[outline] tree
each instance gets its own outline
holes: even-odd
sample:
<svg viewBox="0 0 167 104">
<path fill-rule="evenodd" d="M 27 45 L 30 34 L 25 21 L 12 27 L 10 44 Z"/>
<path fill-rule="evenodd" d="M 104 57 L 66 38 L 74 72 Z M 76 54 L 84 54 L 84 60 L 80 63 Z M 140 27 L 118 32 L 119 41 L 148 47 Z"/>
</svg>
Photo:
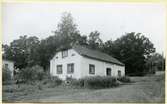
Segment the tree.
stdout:
<svg viewBox="0 0 167 104">
<path fill-rule="evenodd" d="M 26 43 L 26 50 L 27 56 L 26 61 L 29 66 L 31 66 L 39 64 L 39 57 L 37 51 L 37 50 L 39 46 L 40 42 L 37 37 L 34 36 L 32 37 L 27 38 Z"/>
<path fill-rule="evenodd" d="M 57 30 L 55 30 L 55 35 L 51 36 L 48 37 L 48 38 L 41 40 L 38 50 L 40 59 L 40 65 L 44 67 L 45 71 L 49 68 L 49 63 L 50 59 L 54 56 L 56 52 L 61 50 L 69 48 L 74 44 L 78 44 L 85 45 L 87 41 L 87 37 L 85 36 L 81 36 L 78 30 L 77 31 L 77 26 L 74 22 L 72 15 L 69 13 L 66 12 L 62 14 L 61 20 L 57 26 Z"/>
<path fill-rule="evenodd" d="M 15 62 L 15 66 L 16 68 L 20 68 L 20 69 L 25 67 L 29 65 L 30 66 L 31 66 L 38 63 L 38 53 L 36 53 L 36 49 L 38 48 L 39 42 L 38 38 L 34 36 L 33 37 L 21 36 L 20 37 L 20 38 L 15 40 L 11 42 L 9 46 L 7 45 L 3 45 L 4 51 L 3 57 L 7 59 L 12 60 Z"/>
<path fill-rule="evenodd" d="M 77 30 L 77 26 L 74 22 L 74 20 L 71 14 L 71 13 L 64 12 L 62 15 L 61 20 L 61 21 L 57 26 L 57 31 L 56 29 L 55 34 L 59 40 L 58 41 L 60 44 L 60 49 L 68 48 L 73 44 L 75 44 L 80 37 L 79 31 Z"/>
<path fill-rule="evenodd" d="M 58 39 L 57 36 L 49 36 L 48 38 L 41 40 L 40 44 L 37 50 L 37 51 L 39 58 L 39 65 L 41 65 L 44 69 L 46 72 L 48 70 L 49 66 L 50 59 L 53 57 L 56 52 L 58 47 L 59 47 L 60 44 Z"/>
<path fill-rule="evenodd" d="M 63 36 L 67 37 L 65 36 L 70 36 L 74 33 L 77 33 L 78 32 L 77 27 L 78 26 L 74 23 L 73 18 L 71 14 L 71 13 L 64 12 L 62 15 L 61 20 L 61 21 L 57 26 L 58 30 L 57 28 L 56 33 L 57 33 L 63 37 Z"/>
<path fill-rule="evenodd" d="M 154 54 L 147 58 L 146 62 L 146 66 L 150 73 L 151 72 L 155 72 L 157 70 L 165 70 L 165 59 L 162 55 L 158 53 L 154 53 Z"/>
<path fill-rule="evenodd" d="M 104 45 L 108 45 L 106 46 L 110 48 L 107 50 L 110 50 L 109 54 L 113 55 L 114 57 L 118 59 L 124 63 L 125 63 L 126 67 L 126 74 L 132 75 L 130 74 L 139 75 L 143 75 L 144 72 L 147 71 L 145 67 L 145 63 L 147 58 L 148 57 L 153 53 L 155 52 L 155 49 L 153 45 L 148 38 L 143 35 L 140 33 L 135 34 L 134 32 L 130 32 L 132 33 L 128 33 L 121 37 L 115 40 L 114 42 L 109 41 Z"/>
<path fill-rule="evenodd" d="M 108 54 L 114 57 L 114 54 L 112 53 L 113 49 L 114 41 L 110 40 L 109 40 L 105 42 L 102 49 L 103 52 Z"/>
<path fill-rule="evenodd" d="M 88 39 L 88 43 L 89 47 L 93 49 L 97 49 L 100 50 L 102 48 L 103 44 L 103 43 L 99 36 L 100 36 L 100 33 L 97 31 L 93 31 L 95 32 L 91 32 Z"/>
</svg>

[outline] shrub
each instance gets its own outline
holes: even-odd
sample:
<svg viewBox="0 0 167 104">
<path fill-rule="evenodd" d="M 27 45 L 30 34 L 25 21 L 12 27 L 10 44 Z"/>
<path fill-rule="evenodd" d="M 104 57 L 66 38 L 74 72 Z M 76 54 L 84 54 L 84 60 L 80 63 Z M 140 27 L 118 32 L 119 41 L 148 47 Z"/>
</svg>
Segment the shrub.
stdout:
<svg viewBox="0 0 167 104">
<path fill-rule="evenodd" d="M 118 81 L 127 83 L 131 82 L 130 78 L 126 76 L 121 77 L 117 78 Z"/>
<path fill-rule="evenodd" d="M 115 87 L 119 85 L 119 82 L 118 84 L 116 78 L 104 76 L 94 76 L 92 77 L 87 77 L 79 79 L 75 79 L 71 78 L 66 79 L 67 82 L 68 80 L 68 85 L 74 86 L 77 87 L 88 88 L 93 89 L 106 88 Z"/>
<path fill-rule="evenodd" d="M 93 77 L 86 77 L 84 82 L 84 86 L 88 88 L 98 89 L 99 88 L 106 88 L 115 87 L 119 85 L 119 82 L 118 84 L 116 78 L 112 77 L 104 76 L 95 76 Z"/>
<path fill-rule="evenodd" d="M 44 77 L 44 73 L 45 75 L 44 71 L 42 67 L 38 65 L 34 65 L 36 66 L 28 67 L 21 69 L 19 73 L 18 74 L 18 79 L 22 79 L 23 82 L 30 82 L 28 81 L 32 82 L 36 80 L 42 80 Z"/>
<path fill-rule="evenodd" d="M 63 81 L 59 78 L 57 76 L 53 76 L 49 78 L 51 79 L 48 80 L 49 87 L 55 87 L 61 85 Z"/>
<path fill-rule="evenodd" d="M 83 77 L 82 79 L 78 79 L 74 84 L 75 86 L 82 87 L 86 87 L 84 85 L 85 81 Z"/>
<path fill-rule="evenodd" d="M 84 79 L 77 79 L 69 77 L 67 77 L 66 80 L 66 85 L 74 87 L 84 87 Z"/>
<path fill-rule="evenodd" d="M 3 70 L 2 75 L 3 84 L 8 84 L 11 80 L 11 71 L 7 68 L 2 68 L 2 72 Z"/>
</svg>

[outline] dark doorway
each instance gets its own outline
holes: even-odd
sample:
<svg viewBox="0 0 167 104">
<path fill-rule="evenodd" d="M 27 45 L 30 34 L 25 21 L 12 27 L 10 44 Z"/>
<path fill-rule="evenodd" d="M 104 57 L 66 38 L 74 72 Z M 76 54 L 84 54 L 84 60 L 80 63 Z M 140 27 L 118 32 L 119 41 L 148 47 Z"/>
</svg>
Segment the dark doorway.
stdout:
<svg viewBox="0 0 167 104">
<path fill-rule="evenodd" d="M 111 68 L 106 68 L 106 74 L 107 76 L 111 76 Z"/>
</svg>

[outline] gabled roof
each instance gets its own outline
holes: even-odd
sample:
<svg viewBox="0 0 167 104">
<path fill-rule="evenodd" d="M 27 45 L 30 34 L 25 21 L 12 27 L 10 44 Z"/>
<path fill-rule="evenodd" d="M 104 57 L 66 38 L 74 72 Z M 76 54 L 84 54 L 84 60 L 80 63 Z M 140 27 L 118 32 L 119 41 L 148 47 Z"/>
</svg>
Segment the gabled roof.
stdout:
<svg viewBox="0 0 167 104">
<path fill-rule="evenodd" d="M 87 48 L 79 45 L 76 45 L 72 47 L 75 51 L 81 55 L 86 57 L 91 58 L 98 60 L 107 62 L 116 64 L 124 66 L 124 64 L 115 58 L 114 58 L 111 56 L 105 53 L 98 51 L 90 49 Z"/>
</svg>

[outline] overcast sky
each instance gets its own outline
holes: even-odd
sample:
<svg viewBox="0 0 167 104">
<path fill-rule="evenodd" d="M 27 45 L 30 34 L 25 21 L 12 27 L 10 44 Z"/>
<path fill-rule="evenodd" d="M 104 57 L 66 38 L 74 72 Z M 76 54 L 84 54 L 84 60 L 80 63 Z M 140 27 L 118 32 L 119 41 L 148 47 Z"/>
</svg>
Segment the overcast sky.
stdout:
<svg viewBox="0 0 167 104">
<path fill-rule="evenodd" d="M 160 4 L 144 4 L 140 3 L 136 4 L 120 3 L 23 3 L 9 3 L 7 4 L 3 4 L 3 9 L 2 7 L 3 13 L 3 44 L 8 44 L 15 39 L 18 39 L 20 35 L 36 36 L 40 39 L 44 39 L 50 35 L 53 35 L 52 31 L 56 29 L 58 24 L 60 20 L 61 14 L 64 12 L 70 12 L 74 18 L 75 23 L 77 24 L 81 34 L 85 35 L 89 35 L 90 31 L 98 30 L 101 34 L 100 38 L 104 41 L 111 39 L 114 40 L 119 37 L 126 33 L 131 32 L 139 32 L 149 38 L 155 46 L 157 52 L 162 53 L 165 49 L 165 35 L 166 29 L 165 25 L 166 21 L 165 14 L 166 10 L 164 5 Z"/>
</svg>

